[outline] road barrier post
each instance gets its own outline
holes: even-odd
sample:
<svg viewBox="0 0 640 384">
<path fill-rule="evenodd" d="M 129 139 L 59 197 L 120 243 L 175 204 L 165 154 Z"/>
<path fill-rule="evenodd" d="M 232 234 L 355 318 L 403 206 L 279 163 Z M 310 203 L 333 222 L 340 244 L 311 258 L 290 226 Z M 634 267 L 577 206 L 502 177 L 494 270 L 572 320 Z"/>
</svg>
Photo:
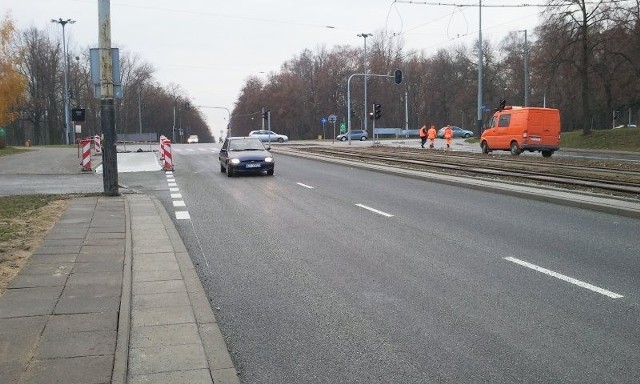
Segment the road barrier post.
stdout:
<svg viewBox="0 0 640 384">
<path fill-rule="evenodd" d="M 94 146 L 96 155 L 100 154 L 101 155 L 102 155 L 101 140 L 101 136 L 99 135 L 95 135 L 93 138 Z"/>
<path fill-rule="evenodd" d="M 173 167 L 172 156 L 171 148 L 172 144 L 170 140 L 165 140 L 164 145 L 164 153 L 163 170 L 168 171 L 173 171 Z"/>
<path fill-rule="evenodd" d="M 92 139 L 88 138 L 86 138 L 81 140 L 82 156 L 82 171 L 84 172 L 88 171 L 92 171 L 91 158 L 91 145 Z"/>
</svg>

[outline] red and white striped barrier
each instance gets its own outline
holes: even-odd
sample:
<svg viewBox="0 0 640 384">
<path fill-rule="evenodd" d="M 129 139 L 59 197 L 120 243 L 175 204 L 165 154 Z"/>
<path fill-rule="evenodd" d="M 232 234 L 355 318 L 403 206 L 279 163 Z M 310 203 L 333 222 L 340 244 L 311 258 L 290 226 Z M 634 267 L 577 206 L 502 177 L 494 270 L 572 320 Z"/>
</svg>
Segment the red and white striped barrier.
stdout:
<svg viewBox="0 0 640 384">
<path fill-rule="evenodd" d="M 98 154 L 102 154 L 101 143 L 101 136 L 99 135 L 95 135 L 93 138 L 95 153 Z"/>
<path fill-rule="evenodd" d="M 169 140 L 163 135 L 161 135 L 160 138 L 160 160 L 164 160 L 164 151 L 165 151 L 164 147 L 165 141 Z"/>
<path fill-rule="evenodd" d="M 82 155 L 82 171 L 92 171 L 91 158 L 91 145 L 92 139 L 82 139 L 81 141 Z"/>
<path fill-rule="evenodd" d="M 173 171 L 173 166 L 171 149 L 171 145 L 172 145 L 170 140 L 166 140 L 164 141 L 163 150 L 163 170 L 168 171 L 170 170 Z"/>
</svg>

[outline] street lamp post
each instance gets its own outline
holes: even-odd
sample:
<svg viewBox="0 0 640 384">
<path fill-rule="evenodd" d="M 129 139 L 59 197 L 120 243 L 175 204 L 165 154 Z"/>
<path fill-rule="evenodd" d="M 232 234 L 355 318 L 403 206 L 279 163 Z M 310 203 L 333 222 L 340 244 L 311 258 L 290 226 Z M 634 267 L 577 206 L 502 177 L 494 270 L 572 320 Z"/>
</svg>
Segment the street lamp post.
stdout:
<svg viewBox="0 0 640 384">
<path fill-rule="evenodd" d="M 67 23 L 71 24 L 75 23 L 75 20 L 68 19 L 64 20 L 60 17 L 58 20 L 52 19 L 51 22 L 60 24 L 62 27 L 63 51 L 64 59 L 64 107 L 65 117 L 64 115 L 65 136 L 66 144 L 70 144 L 70 138 L 73 132 L 70 122 L 69 90 L 68 83 L 68 55 L 66 45 L 65 27 Z"/>
<path fill-rule="evenodd" d="M 527 30 L 523 30 L 519 32 L 524 32 L 524 106 L 527 107 L 529 106 L 529 85 L 528 62 L 528 47 Z"/>
<path fill-rule="evenodd" d="M 231 136 L 231 113 L 229 109 L 225 107 L 217 106 L 210 106 L 200 105 L 195 107 L 200 108 L 204 108 L 221 109 L 226 110 L 227 114 L 228 114 L 227 133 L 227 137 Z M 262 118 L 263 122 L 264 124 L 264 118 L 263 120 Z"/>
<path fill-rule="evenodd" d="M 367 66 L 367 38 L 373 35 L 370 33 L 361 33 L 356 36 L 364 38 L 364 61 L 363 59 L 364 67 L 364 128 L 367 132 L 367 123 L 368 119 L 367 110 L 367 80 L 368 76 L 367 75 L 368 71 Z"/>
</svg>

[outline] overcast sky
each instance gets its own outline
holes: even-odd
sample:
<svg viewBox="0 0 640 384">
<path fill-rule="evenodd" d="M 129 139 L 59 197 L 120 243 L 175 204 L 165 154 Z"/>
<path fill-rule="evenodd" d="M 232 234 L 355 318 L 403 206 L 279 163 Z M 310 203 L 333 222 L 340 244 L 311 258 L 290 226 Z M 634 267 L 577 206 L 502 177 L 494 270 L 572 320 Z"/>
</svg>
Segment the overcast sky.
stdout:
<svg viewBox="0 0 640 384">
<path fill-rule="evenodd" d="M 479 16 L 478 7 L 460 7 L 434 4 L 478 5 L 478 0 L 396 1 L 384 0 L 111 0 L 112 46 L 135 55 L 155 68 L 155 79 L 165 86 L 171 83 L 179 84 L 192 99 L 194 105 L 224 107 L 232 110 L 241 88 L 249 76 L 254 75 L 266 78 L 270 72 L 277 72 L 282 64 L 304 50 L 325 46 L 328 50 L 337 45 L 364 46 L 364 40 L 357 34 L 385 32 L 402 37 L 406 49 L 423 51 L 429 56 L 439 49 L 472 43 L 478 38 Z M 65 30 L 71 49 L 98 47 L 98 0 L 1 0 L 2 18 L 9 12 L 19 29 L 34 27 L 62 35 L 60 24 L 50 23 L 51 19 L 74 19 L 76 23 L 67 25 Z M 539 24 L 540 7 L 483 7 L 482 14 L 483 39 L 498 43 L 508 32 L 527 29 L 531 38 L 534 27 Z M 227 113 L 223 110 L 202 108 L 214 136 L 227 125 Z M 484 0 L 482 6 L 525 4 L 543 4 L 544 0 Z"/>
</svg>

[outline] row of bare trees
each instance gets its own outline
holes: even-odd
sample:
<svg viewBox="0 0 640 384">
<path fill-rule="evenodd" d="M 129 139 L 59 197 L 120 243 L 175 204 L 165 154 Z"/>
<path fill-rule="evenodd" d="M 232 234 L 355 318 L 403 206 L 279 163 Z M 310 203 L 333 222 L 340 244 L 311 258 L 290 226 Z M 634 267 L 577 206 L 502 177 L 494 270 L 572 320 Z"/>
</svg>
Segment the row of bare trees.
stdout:
<svg viewBox="0 0 640 384">
<path fill-rule="evenodd" d="M 64 56 L 61 38 L 53 38 L 44 31 L 34 28 L 21 31 L 15 30 L 12 22 L 7 16 L 2 24 L 6 33 L 2 34 L 13 69 L 7 73 L 17 74 L 21 81 L 15 81 L 7 92 L 0 92 L 0 103 L 7 102 L 6 114 L 0 108 L 0 126 L 6 126 L 7 143 L 19 144 L 29 140 L 34 144 L 65 144 L 64 91 Z M 198 134 L 202 142 L 213 140 L 202 113 L 190 106 L 188 93 L 176 85 L 163 86 L 154 79 L 154 68 L 136 56 L 124 53 L 120 55 L 120 61 L 123 97 L 115 99 L 116 117 L 116 130 L 117 134 L 153 133 L 184 142 L 189 134 Z M 85 108 L 85 121 L 81 123 L 81 132 L 76 138 L 101 134 L 99 99 L 94 98 L 94 88 L 90 75 L 89 47 L 69 53 L 68 67 L 69 91 L 71 108 Z M 3 88 L 6 83 L 3 75 Z"/>
<path fill-rule="evenodd" d="M 528 51 L 529 93 L 529 106 L 546 106 L 561 109 L 563 131 L 582 129 L 586 135 L 593 129 L 611 128 L 613 111 L 619 111 L 618 124 L 637 121 L 640 102 L 640 1 L 550 0 L 542 12 L 543 20 L 526 46 L 523 32 L 512 32 L 498 44 L 483 41 L 483 100 L 486 105 L 495 108 L 503 97 L 511 105 L 524 105 L 525 93 L 524 54 Z M 397 87 L 391 78 L 368 77 L 368 101 L 382 105 L 383 114 L 376 126 L 405 128 L 406 118 L 410 129 L 424 124 L 440 126 L 449 123 L 474 130 L 477 125 L 477 43 L 470 47 L 459 46 L 441 50 L 431 56 L 403 49 L 401 39 L 377 33 L 367 54 L 368 72 L 375 74 L 392 74 L 396 68 L 403 69 L 404 81 Z M 340 46 L 328 50 L 324 47 L 305 51 L 284 63 L 279 72 L 271 74 L 266 81 L 256 77 L 249 78 L 242 90 L 232 117 L 233 134 L 244 134 L 260 125 L 259 112 L 264 108 L 271 110 L 272 128 L 293 138 L 313 138 L 323 133 L 321 118 L 335 113 L 342 120 L 347 120 L 347 79 L 351 74 L 364 72 L 363 49 Z M 354 77 L 351 83 L 352 130 L 363 128 L 364 111 L 363 77 Z"/>
<path fill-rule="evenodd" d="M 528 51 L 529 105 L 553 107 L 561 110 L 563 131 L 582 129 L 586 135 L 593 129 L 610 128 L 612 124 L 636 123 L 640 106 L 640 0 L 615 1 L 549 0 L 542 13 L 542 23 L 531 33 L 527 48 L 522 32 L 512 32 L 500 43 L 483 42 L 483 101 L 487 105 L 494 108 L 503 97 L 511 105 L 523 105 L 525 98 L 524 56 Z M 254 76 L 247 79 L 238 96 L 231 120 L 231 135 L 243 135 L 262 126 L 261 110 L 270 109 L 272 129 L 296 139 L 314 138 L 323 132 L 321 119 L 331 114 L 338 115 L 338 123 L 347 120 L 347 103 L 350 95 L 353 129 L 364 127 L 363 76 L 354 77 L 351 83 L 351 94 L 347 96 L 347 80 L 351 75 L 364 72 L 363 50 L 359 47 L 339 46 L 329 49 L 319 46 L 314 51 L 307 49 L 283 63 L 279 71 L 270 73 L 266 81 Z M 401 69 L 404 75 L 402 84 L 396 86 L 392 78 L 370 76 L 368 82 L 368 101 L 382 105 L 382 119 L 376 122 L 377 127 L 403 127 L 416 128 L 424 124 L 440 126 L 449 123 L 472 129 L 477 126 L 477 45 L 445 48 L 432 55 L 404 49 L 401 38 L 378 33 L 369 42 L 367 65 L 369 74 L 392 74 L 395 69 Z M 12 56 L 10 60 L 0 58 L 0 124 L 8 127 L 9 142 L 19 143 L 27 139 L 36 144 L 64 143 L 63 58 L 61 41 L 36 28 L 20 31 L 12 30 L 10 20 L 5 20 L 1 35 L 3 54 Z M 175 126 L 185 134 L 198 134 L 203 142 L 213 139 L 199 109 L 189 107 L 187 92 L 176 85 L 163 86 L 154 79 L 154 67 L 134 55 L 125 54 L 120 56 L 124 97 L 116 100 L 116 129 L 118 133 L 153 132 L 174 138 Z M 73 107 L 85 107 L 87 120 L 83 123 L 82 136 L 100 133 L 99 105 L 93 94 L 87 48 L 69 55 L 69 86 Z M 21 76 L 24 89 L 13 88 L 12 92 L 3 91 L 9 82 L 2 69 L 12 66 Z M 16 94 L 23 95 L 18 102 L 7 95 Z M 615 110 L 619 112 L 619 120 L 611 121 Z M 331 135 L 330 126 L 324 134 Z"/>
</svg>

